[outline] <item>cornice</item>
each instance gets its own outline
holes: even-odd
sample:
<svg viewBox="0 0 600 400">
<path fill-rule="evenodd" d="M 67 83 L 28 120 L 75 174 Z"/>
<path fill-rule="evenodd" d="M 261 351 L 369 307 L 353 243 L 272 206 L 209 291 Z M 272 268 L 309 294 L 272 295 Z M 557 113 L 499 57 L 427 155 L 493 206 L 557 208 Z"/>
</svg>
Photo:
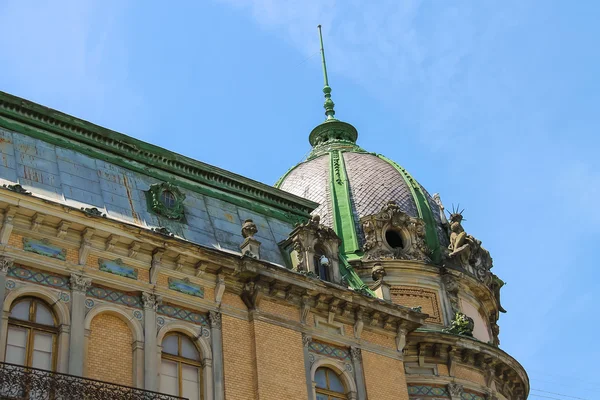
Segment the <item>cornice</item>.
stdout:
<svg viewBox="0 0 600 400">
<path fill-rule="evenodd" d="M 104 151 L 116 156 L 109 161 L 131 169 L 133 162 L 142 164 L 144 173 L 151 174 L 158 170 L 172 174 L 171 180 L 187 180 L 223 191 L 234 197 L 243 198 L 287 212 L 289 220 L 306 217 L 317 207 L 316 203 L 222 169 L 192 159 L 77 118 L 0 91 L 0 126 L 30 136 L 75 149 L 85 154 L 94 153 L 93 149 Z M 194 190 L 194 185 L 187 185 L 188 189 Z M 158 178 L 164 180 L 164 175 Z"/>
</svg>

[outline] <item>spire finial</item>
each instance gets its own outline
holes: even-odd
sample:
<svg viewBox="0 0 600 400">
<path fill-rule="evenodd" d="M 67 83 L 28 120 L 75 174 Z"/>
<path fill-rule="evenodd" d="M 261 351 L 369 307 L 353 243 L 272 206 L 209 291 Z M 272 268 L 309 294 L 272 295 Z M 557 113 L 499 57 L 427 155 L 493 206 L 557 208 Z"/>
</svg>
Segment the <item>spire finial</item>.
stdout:
<svg viewBox="0 0 600 400">
<path fill-rule="evenodd" d="M 319 34 L 320 42 L 320 48 L 324 78 L 324 86 L 323 90 L 325 99 L 324 106 L 326 112 L 327 120 L 334 120 L 335 111 L 334 110 L 334 103 L 331 99 L 331 89 L 328 83 L 328 79 L 327 72 L 324 49 L 323 45 L 323 41 L 321 29 L 321 25 L 318 25 Z"/>
</svg>

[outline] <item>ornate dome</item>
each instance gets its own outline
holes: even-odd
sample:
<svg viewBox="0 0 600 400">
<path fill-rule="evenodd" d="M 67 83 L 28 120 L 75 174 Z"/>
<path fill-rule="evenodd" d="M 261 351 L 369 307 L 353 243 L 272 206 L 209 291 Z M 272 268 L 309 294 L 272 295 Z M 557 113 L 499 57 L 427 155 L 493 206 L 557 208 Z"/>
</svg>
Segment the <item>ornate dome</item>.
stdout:
<svg viewBox="0 0 600 400">
<path fill-rule="evenodd" d="M 348 256 L 352 254 L 359 256 L 365 243 L 365 238 L 360 219 L 366 216 L 377 214 L 390 202 L 395 203 L 401 211 L 412 217 L 422 218 L 425 222 L 427 245 L 433 253 L 439 253 L 439 246 L 447 246 L 447 236 L 441 222 L 440 208 L 426 190 L 404 169 L 384 156 L 366 152 L 350 141 L 335 139 L 326 141 L 315 147 L 307 160 L 294 167 L 283 176 L 276 185 L 278 188 L 321 204 L 313 213 L 320 216 L 322 223 L 334 229 L 343 240 L 343 252 Z"/>
</svg>

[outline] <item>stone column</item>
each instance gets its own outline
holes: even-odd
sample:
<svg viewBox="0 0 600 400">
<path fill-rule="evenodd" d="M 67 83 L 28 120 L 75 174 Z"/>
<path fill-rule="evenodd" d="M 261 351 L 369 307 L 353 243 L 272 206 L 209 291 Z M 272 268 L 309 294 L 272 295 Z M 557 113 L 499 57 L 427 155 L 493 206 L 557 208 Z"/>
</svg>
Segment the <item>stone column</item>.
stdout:
<svg viewBox="0 0 600 400">
<path fill-rule="evenodd" d="M 362 361 L 361 348 L 351 347 L 350 351 L 353 365 L 356 383 L 357 389 L 357 396 L 358 400 L 367 400 L 365 381 L 364 380 L 364 374 L 362 365 Z"/>
<path fill-rule="evenodd" d="M 77 376 L 83 376 L 84 367 L 85 319 L 85 310 L 86 290 L 90 287 L 92 279 L 76 274 L 71 274 L 70 282 L 71 290 L 71 324 L 69 350 L 69 374 Z"/>
<path fill-rule="evenodd" d="M 224 400 L 224 380 L 223 357 L 222 330 L 222 315 L 220 312 L 210 311 L 209 316 L 211 331 L 211 344 L 213 356 L 214 398 L 214 400 Z"/>
<path fill-rule="evenodd" d="M 151 293 L 143 292 L 142 297 L 144 312 L 144 386 L 145 390 L 158 391 L 158 373 L 156 360 L 157 348 L 157 319 L 156 315 L 157 309 L 161 302 L 161 298 Z"/>
<path fill-rule="evenodd" d="M 13 267 L 13 260 L 8 257 L 1 256 L 0 259 L 0 303 L 3 307 L 0 307 L 0 316 L 3 315 L 4 300 L 6 293 L 6 276 L 8 272 L 9 268 Z M 3 330 L 5 330 L 5 324 L 0 323 L 0 338 L 5 339 Z M 2 342 L 3 343 L 7 342 L 4 339 Z M 2 356 L 2 361 L 4 360 Z"/>
<path fill-rule="evenodd" d="M 309 346 L 312 340 L 312 337 L 302 333 L 302 337 L 304 358 L 304 362 L 305 376 L 307 388 L 307 400 L 315 400 L 314 394 L 314 390 L 312 382 L 311 369 L 312 364 L 309 352 Z"/>
</svg>

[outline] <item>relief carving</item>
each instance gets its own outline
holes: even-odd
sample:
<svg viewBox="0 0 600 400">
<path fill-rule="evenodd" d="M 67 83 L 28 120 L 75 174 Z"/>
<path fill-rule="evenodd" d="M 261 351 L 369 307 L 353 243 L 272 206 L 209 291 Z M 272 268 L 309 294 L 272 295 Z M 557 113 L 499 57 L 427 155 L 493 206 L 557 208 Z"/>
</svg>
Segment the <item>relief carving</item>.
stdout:
<svg viewBox="0 0 600 400">
<path fill-rule="evenodd" d="M 395 259 L 429 261 L 430 251 L 425 242 L 425 222 L 421 219 L 412 217 L 401 211 L 400 207 L 394 202 L 390 200 L 382 209 L 379 213 L 361 218 L 360 220 L 365 238 L 365 242 L 363 246 L 364 258 L 368 260 L 376 260 Z M 395 243 L 389 243 L 386 237 L 390 232 L 397 238 Z"/>
</svg>

